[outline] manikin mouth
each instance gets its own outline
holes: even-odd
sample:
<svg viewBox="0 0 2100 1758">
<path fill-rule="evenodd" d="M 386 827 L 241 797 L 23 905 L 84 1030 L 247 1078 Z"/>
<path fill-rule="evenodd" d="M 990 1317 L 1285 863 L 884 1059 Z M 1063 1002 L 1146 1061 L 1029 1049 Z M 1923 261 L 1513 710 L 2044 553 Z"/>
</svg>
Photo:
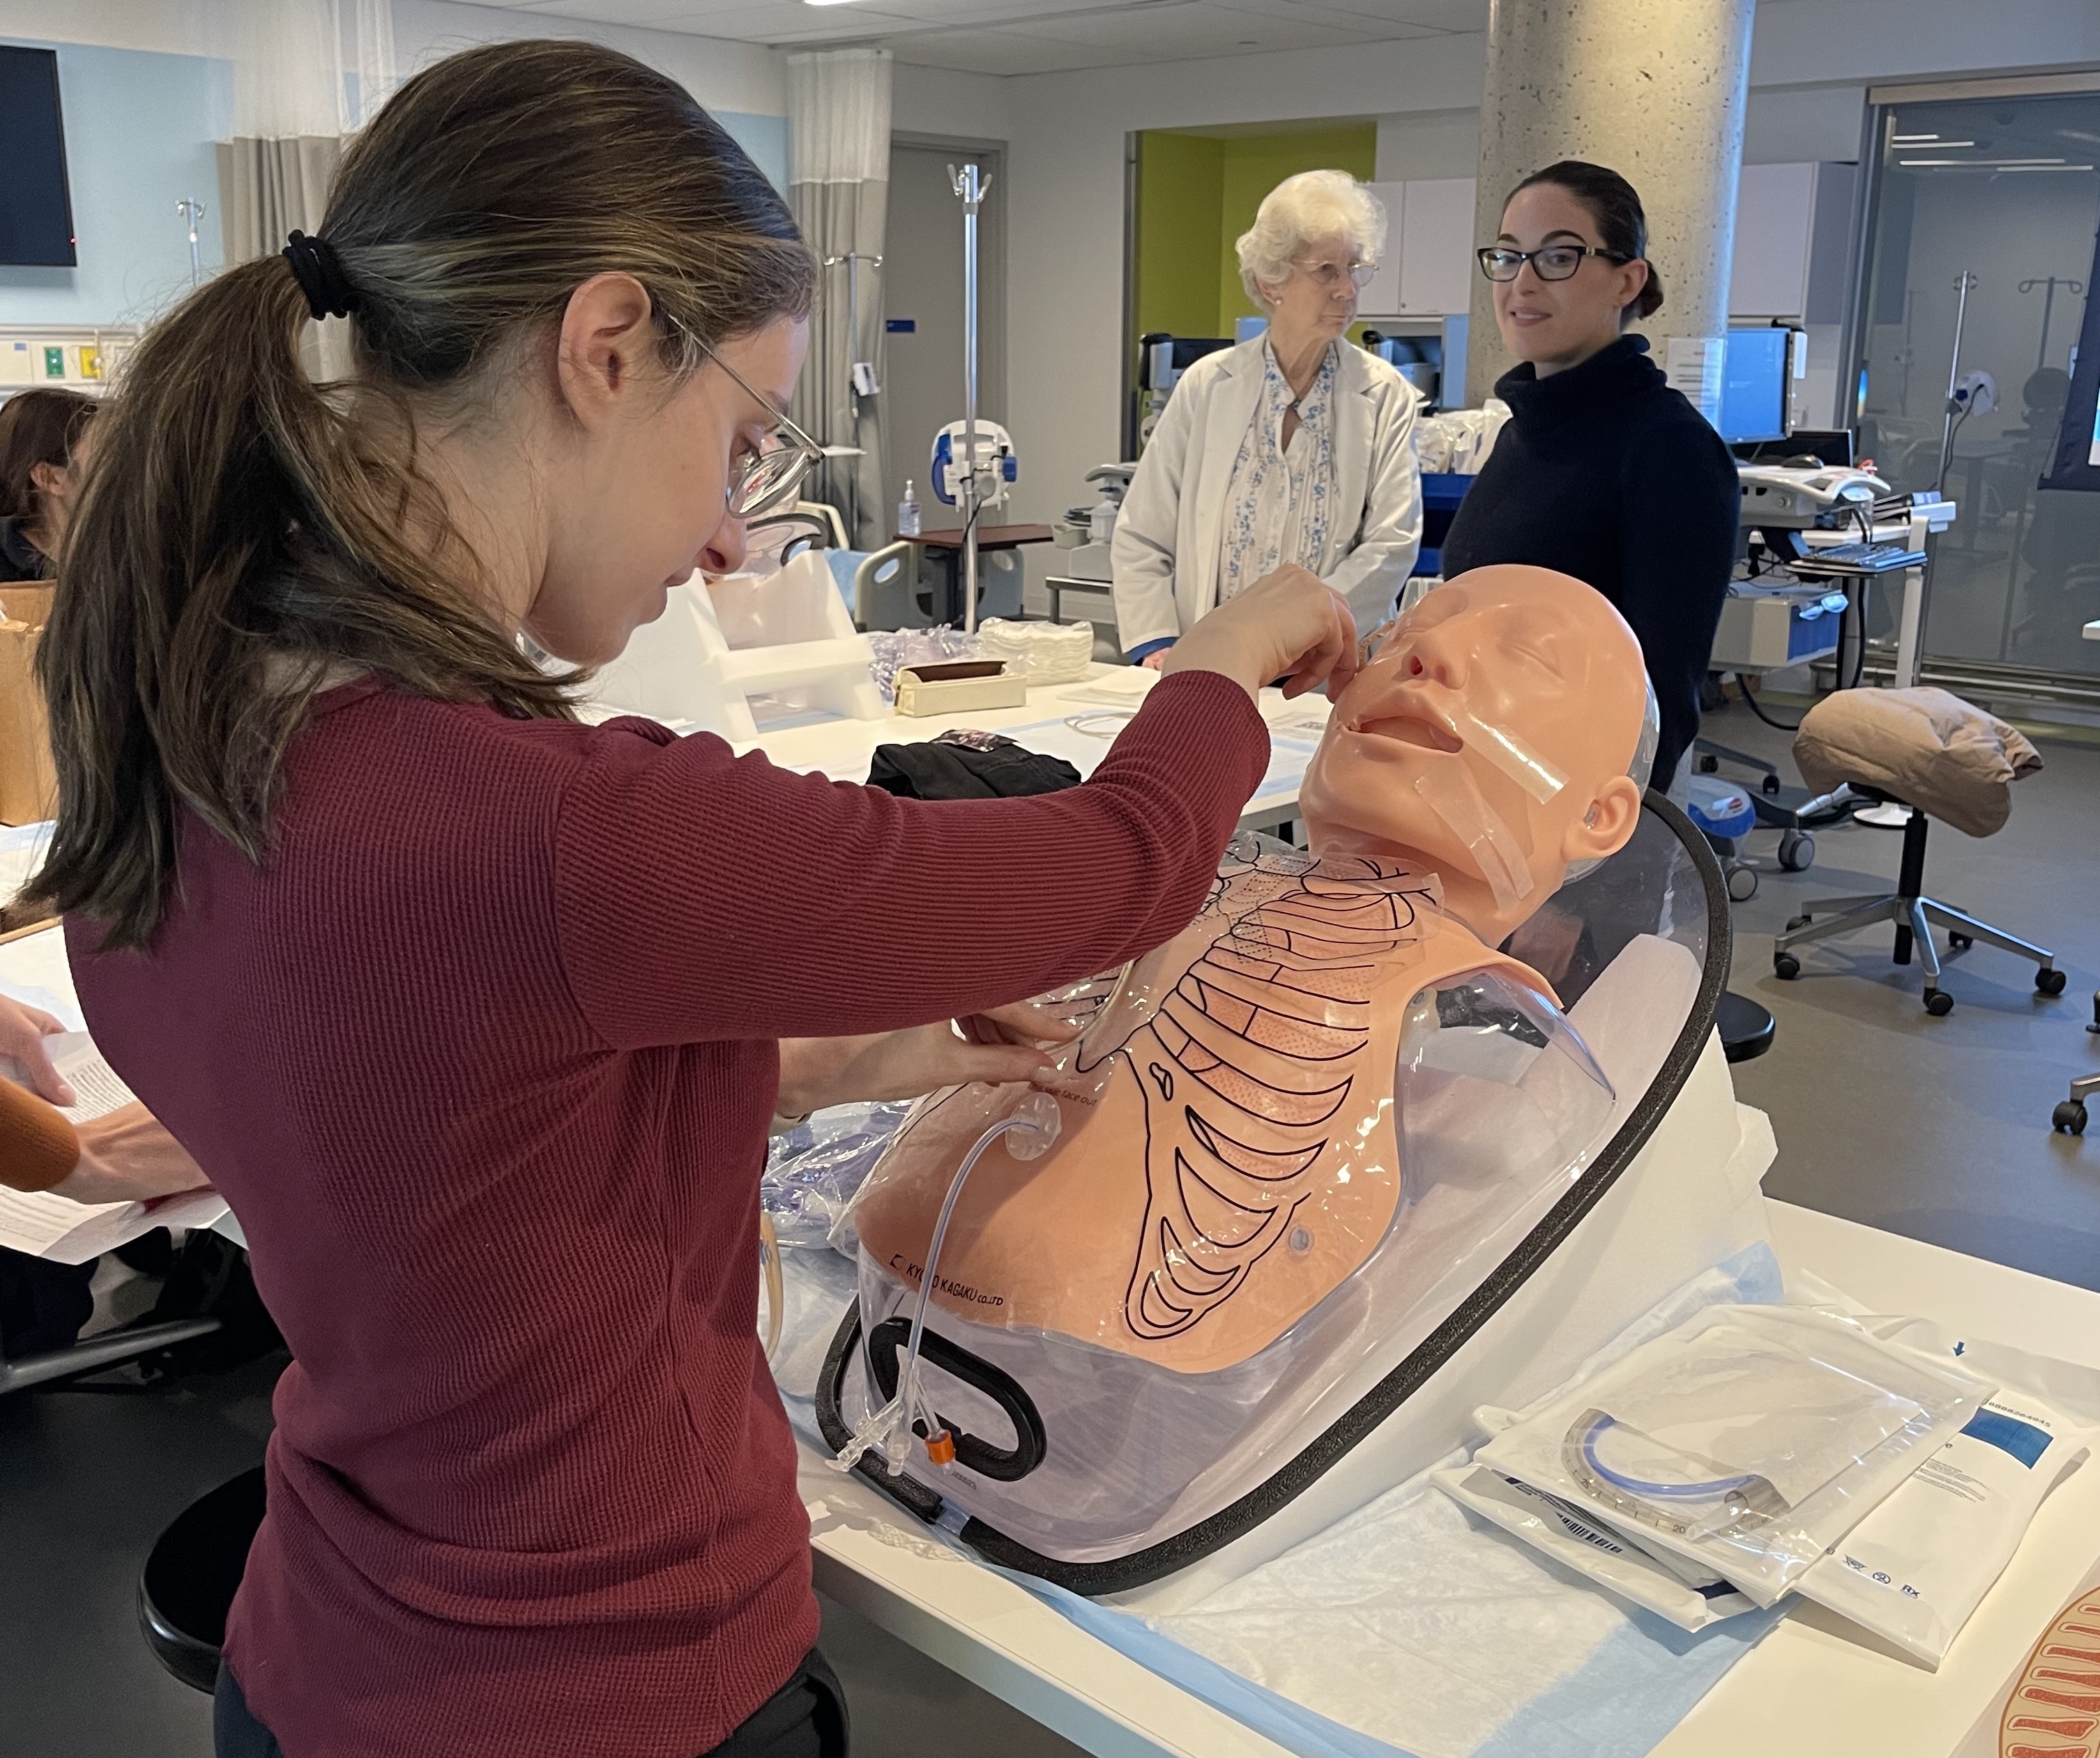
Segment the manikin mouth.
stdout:
<svg viewBox="0 0 2100 1758">
<path fill-rule="evenodd" d="M 1454 755 L 1464 749 L 1463 742 L 1441 724 L 1423 715 L 1404 713 L 1367 720 L 1355 729 L 1368 736 L 1390 739 L 1420 747 Z"/>
</svg>

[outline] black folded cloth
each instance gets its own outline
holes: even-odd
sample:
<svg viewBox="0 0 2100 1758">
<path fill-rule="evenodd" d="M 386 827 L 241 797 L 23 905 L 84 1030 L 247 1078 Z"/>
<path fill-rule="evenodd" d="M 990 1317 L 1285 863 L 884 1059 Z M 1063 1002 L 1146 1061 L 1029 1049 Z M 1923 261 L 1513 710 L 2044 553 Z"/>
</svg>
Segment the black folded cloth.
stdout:
<svg viewBox="0 0 2100 1758">
<path fill-rule="evenodd" d="M 881 745 L 873 754 L 868 783 L 903 797 L 935 800 L 1012 797 L 1046 794 L 1079 785 L 1083 778 L 1073 765 L 1061 759 L 1031 751 L 1001 734 L 951 731 L 930 742 Z"/>
</svg>

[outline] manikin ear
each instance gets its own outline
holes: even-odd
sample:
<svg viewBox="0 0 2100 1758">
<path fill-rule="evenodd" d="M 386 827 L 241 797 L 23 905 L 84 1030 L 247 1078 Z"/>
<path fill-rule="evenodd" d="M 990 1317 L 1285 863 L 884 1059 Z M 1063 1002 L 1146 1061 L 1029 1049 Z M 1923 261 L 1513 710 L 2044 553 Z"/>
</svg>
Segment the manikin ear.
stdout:
<svg viewBox="0 0 2100 1758">
<path fill-rule="evenodd" d="M 1599 789 L 1585 814 L 1571 825 L 1564 839 L 1563 859 L 1568 863 L 1603 858 L 1617 852 L 1630 840 L 1638 823 L 1643 791 L 1630 777 L 1621 775 L 1611 778 Z"/>
<path fill-rule="evenodd" d="M 571 417 L 588 431 L 598 426 L 628 403 L 659 346 L 650 295 L 639 280 L 628 274 L 608 273 L 591 276 L 572 293 L 563 314 L 558 341 L 556 365 L 560 397 Z"/>
</svg>

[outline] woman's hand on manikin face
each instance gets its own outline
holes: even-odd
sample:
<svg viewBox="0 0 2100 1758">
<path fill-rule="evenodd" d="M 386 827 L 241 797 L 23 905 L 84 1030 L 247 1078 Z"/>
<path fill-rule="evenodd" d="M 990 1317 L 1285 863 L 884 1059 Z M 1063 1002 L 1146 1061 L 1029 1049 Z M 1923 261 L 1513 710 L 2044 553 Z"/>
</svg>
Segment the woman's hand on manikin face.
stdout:
<svg viewBox="0 0 2100 1758">
<path fill-rule="evenodd" d="M 646 289 L 630 275 L 596 275 L 572 293 L 554 344 L 534 473 L 545 554 L 518 619 L 542 649 L 573 663 L 600 663 L 619 655 L 635 628 L 663 614 L 668 591 L 698 569 L 713 575 L 733 572 L 744 559 L 743 525 L 726 514 L 726 489 L 743 460 L 763 448 L 792 394 L 808 346 L 807 322 L 786 317 L 720 345 L 717 352 L 761 396 L 754 399 L 710 360 L 688 378 L 678 380 L 664 365 L 663 333 Z"/>
<path fill-rule="evenodd" d="M 1647 283 L 1646 263 L 1616 264 L 1604 258 L 1586 257 L 1573 277 L 1561 281 L 1545 281 L 1527 262 L 1512 281 L 1493 284 L 1493 296 L 1498 325 L 1504 345 L 1518 360 L 1533 363 L 1541 378 L 1581 363 L 1617 339 L 1624 327 L 1624 313 Z M 1595 248 L 1601 245 L 1594 218 L 1583 203 L 1567 190 L 1554 184 L 1538 184 L 1520 191 L 1506 206 L 1498 243 L 1527 251 L 1558 242 Z"/>
</svg>

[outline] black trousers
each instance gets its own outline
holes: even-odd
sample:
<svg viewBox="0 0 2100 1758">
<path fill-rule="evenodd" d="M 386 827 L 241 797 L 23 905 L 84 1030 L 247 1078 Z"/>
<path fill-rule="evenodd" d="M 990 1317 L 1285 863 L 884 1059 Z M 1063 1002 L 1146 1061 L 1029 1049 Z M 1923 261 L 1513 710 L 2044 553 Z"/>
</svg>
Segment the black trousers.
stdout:
<svg viewBox="0 0 2100 1758">
<path fill-rule="evenodd" d="M 845 1699 L 836 1678 L 818 1650 L 812 1650 L 786 1684 L 715 1748 L 695 1758 L 848 1758 L 849 1730 Z M 250 1713 L 234 1673 L 222 1663 L 214 1698 L 214 1758 L 283 1758 L 277 1739 Z"/>
</svg>

